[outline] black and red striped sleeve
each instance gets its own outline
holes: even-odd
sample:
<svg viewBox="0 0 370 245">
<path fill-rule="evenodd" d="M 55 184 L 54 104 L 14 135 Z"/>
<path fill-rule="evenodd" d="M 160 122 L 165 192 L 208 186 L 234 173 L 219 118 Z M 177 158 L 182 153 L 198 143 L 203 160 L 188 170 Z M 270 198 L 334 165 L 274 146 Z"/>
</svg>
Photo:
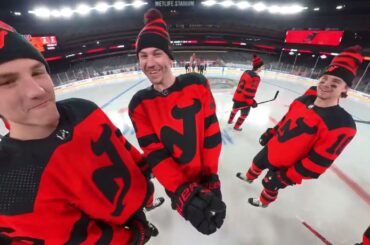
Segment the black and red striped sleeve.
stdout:
<svg viewBox="0 0 370 245">
<path fill-rule="evenodd" d="M 218 170 L 218 163 L 221 150 L 222 142 L 221 134 L 218 119 L 216 113 L 216 105 L 211 91 L 208 87 L 204 89 L 204 95 L 202 96 L 203 102 L 202 100 L 203 105 L 205 118 L 204 119 L 204 136 L 203 155 L 202 153 L 203 161 L 203 175 L 217 174 Z"/>
<path fill-rule="evenodd" d="M 129 115 L 133 124 L 139 144 L 144 153 L 144 156 L 152 169 L 153 173 L 161 184 L 165 187 L 165 189 L 174 193 L 179 186 L 187 182 L 187 178 L 183 175 L 181 170 L 173 159 L 168 151 L 163 144 L 158 138 L 149 120 L 146 115 L 142 106 L 138 101 L 141 98 L 134 96 L 129 105 Z"/>
<path fill-rule="evenodd" d="M 286 174 L 289 179 L 295 183 L 300 184 L 303 179 L 316 179 L 327 170 L 350 142 L 354 137 L 356 133 L 356 128 L 353 122 L 352 126 L 347 126 L 329 130 L 325 133 L 321 134 L 306 157 L 302 159 L 294 165 L 288 168 Z"/>
</svg>

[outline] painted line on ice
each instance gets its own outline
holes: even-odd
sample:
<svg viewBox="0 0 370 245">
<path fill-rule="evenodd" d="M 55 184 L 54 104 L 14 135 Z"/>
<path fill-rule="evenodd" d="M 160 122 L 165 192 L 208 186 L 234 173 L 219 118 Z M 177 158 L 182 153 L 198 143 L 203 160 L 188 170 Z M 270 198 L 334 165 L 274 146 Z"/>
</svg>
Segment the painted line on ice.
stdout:
<svg viewBox="0 0 370 245">
<path fill-rule="evenodd" d="M 146 80 L 148 79 L 145 78 L 141 80 L 128 88 L 122 92 L 115 96 L 107 102 L 100 107 L 103 108 L 103 109 L 108 106 L 114 101 L 120 97 L 133 88 L 140 84 Z"/>
<path fill-rule="evenodd" d="M 330 169 L 344 182 L 359 196 L 364 200 L 366 204 L 368 204 L 370 207 L 370 195 L 362 186 L 357 183 L 343 172 L 343 171 L 338 168 L 337 166 L 333 165 Z"/>
<path fill-rule="evenodd" d="M 330 242 L 322 235 L 315 229 L 306 222 L 298 217 L 297 217 L 304 226 L 314 235 L 319 239 L 326 245 L 332 245 L 332 243 Z"/>
<path fill-rule="evenodd" d="M 340 179 L 362 199 L 370 206 L 370 193 L 367 192 L 362 186 L 357 183 L 352 179 L 336 166 L 334 165 L 332 165 L 329 169 L 333 171 L 339 179 Z M 277 120 L 270 116 L 269 118 L 272 123 L 276 125 L 278 122 Z"/>
</svg>

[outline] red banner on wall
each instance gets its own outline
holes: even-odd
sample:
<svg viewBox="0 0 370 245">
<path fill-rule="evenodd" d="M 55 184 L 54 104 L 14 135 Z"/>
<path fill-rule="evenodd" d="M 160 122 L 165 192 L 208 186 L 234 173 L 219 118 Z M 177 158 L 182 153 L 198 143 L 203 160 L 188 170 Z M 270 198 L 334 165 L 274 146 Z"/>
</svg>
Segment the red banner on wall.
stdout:
<svg viewBox="0 0 370 245">
<path fill-rule="evenodd" d="M 331 46 L 338 46 L 340 43 L 342 39 L 344 31 L 339 31 L 311 30 L 290 30 L 286 32 L 286 34 L 285 43 L 304 44 L 320 45 Z"/>
</svg>

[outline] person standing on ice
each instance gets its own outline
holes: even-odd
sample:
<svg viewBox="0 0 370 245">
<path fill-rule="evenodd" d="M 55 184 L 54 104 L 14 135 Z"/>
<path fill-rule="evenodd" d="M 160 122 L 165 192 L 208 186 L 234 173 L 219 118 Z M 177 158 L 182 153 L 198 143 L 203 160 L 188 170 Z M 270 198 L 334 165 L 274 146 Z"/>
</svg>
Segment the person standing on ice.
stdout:
<svg viewBox="0 0 370 245">
<path fill-rule="evenodd" d="M 358 67 L 362 62 L 361 47 L 355 46 L 344 51 L 334 58 L 329 66 L 319 79 L 317 89 L 317 96 L 313 91 L 294 100 L 285 116 L 274 128 L 269 128 L 260 138 L 260 144 L 264 147 L 254 158 L 251 166 L 245 174 L 237 173 L 237 177 L 251 183 L 261 174 L 264 169 L 269 169 L 261 183 L 264 188 L 259 198 L 249 198 L 248 202 L 252 205 L 260 207 L 266 207 L 272 202 L 276 200 L 279 190 L 292 185 L 301 184 L 303 180 L 316 179 L 327 170 L 356 134 L 356 125 L 351 115 L 338 105 L 340 98 L 347 97 L 347 93 L 357 72 Z"/>
<path fill-rule="evenodd" d="M 238 131 L 242 131 L 241 126 L 248 115 L 251 107 L 256 108 L 257 104 L 254 99 L 260 82 L 260 78 L 259 74 L 262 70 L 264 64 L 261 58 L 254 54 L 252 62 L 253 69 L 244 71 L 240 78 L 239 82 L 233 97 L 233 107 L 228 120 L 228 124 L 232 124 L 235 116 L 239 110 L 241 113 L 235 124 L 233 128 Z"/>
<path fill-rule="evenodd" d="M 173 57 L 170 48 L 170 39 L 166 24 L 158 10 L 150 9 L 144 14 L 145 25 L 137 37 L 136 50 L 141 69 L 152 84 L 150 87 L 140 90 L 134 95 L 129 104 L 129 115 L 132 121 L 138 141 L 152 169 L 153 174 L 164 187 L 171 200 L 172 208 L 176 210 L 200 232 L 204 234 L 211 234 L 217 231 L 223 223 L 226 213 L 226 205 L 222 200 L 221 187 L 218 175 L 218 164 L 221 147 L 221 134 L 216 112 L 216 105 L 207 80 L 203 75 L 192 73 L 181 75 L 176 77 L 172 72 Z"/>
<path fill-rule="evenodd" d="M 54 90 L 48 65 L 41 53 L 37 50 L 20 34 L 13 28 L 0 21 L 0 116 L 8 125 L 9 133 L 2 138 L 0 144 L 0 244 L 43 244 L 47 245 L 64 244 L 131 244 L 140 245 L 145 243 L 153 236 L 158 235 L 158 230 L 147 221 L 143 209 L 153 190 L 143 172 L 146 163 L 139 151 L 130 144 L 99 107 L 91 101 L 74 98 L 56 102 Z"/>
</svg>

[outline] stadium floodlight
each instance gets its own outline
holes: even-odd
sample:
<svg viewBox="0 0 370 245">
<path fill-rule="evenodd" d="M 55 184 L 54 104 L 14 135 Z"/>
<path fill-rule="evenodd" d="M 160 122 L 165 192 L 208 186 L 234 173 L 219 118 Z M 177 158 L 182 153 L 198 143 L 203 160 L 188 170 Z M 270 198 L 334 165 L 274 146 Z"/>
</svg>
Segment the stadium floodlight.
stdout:
<svg viewBox="0 0 370 245">
<path fill-rule="evenodd" d="M 312 54 L 312 58 L 316 57 L 316 55 L 314 54 Z"/>
<path fill-rule="evenodd" d="M 295 54 L 292 50 L 291 52 L 290 50 L 289 55 L 294 55 Z"/>
<path fill-rule="evenodd" d="M 303 7 L 300 5 L 295 4 L 295 5 L 289 7 L 289 14 L 296 14 L 301 12 L 306 9 L 308 8 Z"/>
<path fill-rule="evenodd" d="M 276 14 L 281 12 L 281 8 L 280 7 L 276 5 L 272 5 L 271 7 L 268 7 L 268 12 L 273 13 L 271 14 Z"/>
<path fill-rule="evenodd" d="M 132 5 L 134 8 L 140 8 L 142 6 L 147 4 L 147 2 L 144 2 L 140 0 L 137 0 L 133 2 Z"/>
<path fill-rule="evenodd" d="M 236 5 L 238 8 L 244 10 L 242 9 L 246 9 L 252 6 L 251 5 L 250 3 L 246 1 L 244 1 L 236 3 Z"/>
<path fill-rule="evenodd" d="M 226 8 L 228 8 L 233 5 L 234 5 L 234 2 L 233 2 L 229 0 L 224 0 L 226 1 L 220 2 L 220 6 L 221 5 Z"/>
<path fill-rule="evenodd" d="M 51 16 L 57 18 L 61 16 L 61 12 L 58 10 L 52 10 L 50 13 Z"/>
<path fill-rule="evenodd" d="M 330 53 L 332 56 L 338 56 L 340 54 L 338 53 L 332 53 L 334 52 Z"/>
<path fill-rule="evenodd" d="M 208 7 L 215 5 L 217 2 L 213 0 L 206 0 L 208 1 L 203 1 L 202 4 Z"/>
<path fill-rule="evenodd" d="M 22 12 L 14 12 L 14 15 L 19 16 L 23 15 L 20 13 Z"/>
<path fill-rule="evenodd" d="M 328 57 L 325 55 L 326 54 L 320 56 L 321 59 L 326 59 Z"/>
<path fill-rule="evenodd" d="M 340 10 L 344 8 L 344 6 L 343 5 L 339 5 L 335 7 L 337 8 L 335 9 Z"/>
<path fill-rule="evenodd" d="M 107 3 L 103 2 L 99 2 L 101 3 L 97 3 L 95 7 L 95 9 L 99 12 L 103 13 L 107 11 L 110 7 Z"/>
<path fill-rule="evenodd" d="M 65 7 L 63 8 L 62 8 L 60 12 L 62 17 L 66 18 L 70 18 L 73 14 L 74 13 L 73 10 L 69 9 L 71 8 Z"/>
<path fill-rule="evenodd" d="M 316 7 L 312 10 L 317 11 L 321 10 L 320 9 L 319 7 Z"/>
<path fill-rule="evenodd" d="M 123 2 L 121 1 L 117 1 L 119 2 L 115 2 L 113 6 L 116 10 L 121 10 L 125 8 L 126 6 L 127 5 Z"/>
<path fill-rule="evenodd" d="M 77 7 L 76 12 L 83 16 L 89 14 L 91 10 L 91 9 L 88 5 L 84 4 L 82 4 Z"/>
<path fill-rule="evenodd" d="M 294 5 L 290 6 L 284 6 L 280 8 L 280 13 L 283 14 L 287 15 L 290 14 L 296 14 L 301 12 L 306 9 L 306 8 L 299 5 Z"/>
<path fill-rule="evenodd" d="M 50 13 L 49 9 L 48 9 L 45 7 L 39 7 L 41 8 L 37 8 L 33 11 L 32 11 L 37 17 L 44 18 L 48 18 L 50 17 Z"/>
<path fill-rule="evenodd" d="M 267 9 L 267 7 L 264 3 L 260 2 L 258 3 L 257 3 L 253 5 L 253 9 L 257 11 L 258 12 L 259 12 L 263 11 Z"/>
</svg>

